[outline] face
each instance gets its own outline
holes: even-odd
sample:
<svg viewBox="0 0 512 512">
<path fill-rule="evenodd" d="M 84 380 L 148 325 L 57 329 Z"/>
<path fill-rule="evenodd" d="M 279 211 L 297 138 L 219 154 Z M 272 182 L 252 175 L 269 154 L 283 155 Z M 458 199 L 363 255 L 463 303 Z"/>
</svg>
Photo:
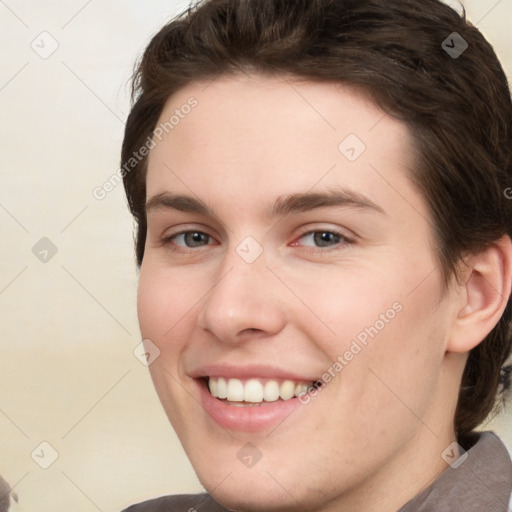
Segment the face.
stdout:
<svg viewBox="0 0 512 512">
<path fill-rule="evenodd" d="M 382 503 L 406 494 L 410 465 L 423 457 L 424 467 L 439 466 L 427 453 L 449 434 L 451 421 L 443 376 L 446 339 L 452 312 L 448 293 L 444 293 L 434 251 L 428 209 L 408 176 L 414 165 L 413 145 L 407 127 L 379 110 L 370 100 L 346 86 L 255 76 L 232 76 L 186 86 L 168 100 L 159 122 L 167 122 L 178 109 L 180 119 L 155 142 L 148 159 L 147 190 L 148 235 L 140 274 L 138 309 L 141 331 L 150 351 L 157 347 L 161 353 L 150 366 L 151 375 L 164 408 L 205 488 L 227 507 L 248 510 L 339 510 L 340 504 L 361 504 L 373 495 Z M 394 478 L 401 481 L 391 494 L 389 484 Z"/>
</svg>

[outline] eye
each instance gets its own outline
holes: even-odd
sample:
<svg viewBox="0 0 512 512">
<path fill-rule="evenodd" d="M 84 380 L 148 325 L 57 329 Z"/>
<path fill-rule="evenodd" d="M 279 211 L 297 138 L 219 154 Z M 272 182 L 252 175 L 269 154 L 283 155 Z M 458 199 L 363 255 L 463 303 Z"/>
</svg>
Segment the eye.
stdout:
<svg viewBox="0 0 512 512">
<path fill-rule="evenodd" d="M 291 245 L 297 245 L 316 248 L 336 248 L 336 246 L 352 243 L 350 239 L 341 233 L 335 231 L 323 230 L 313 230 L 303 234 Z M 209 235 L 203 232 L 194 230 L 190 230 L 175 234 L 163 240 L 165 245 L 172 245 L 190 249 L 203 247 L 209 245 L 216 245 L 214 239 Z"/>
<path fill-rule="evenodd" d="M 210 245 L 213 241 L 212 237 L 205 233 L 198 231 L 184 231 L 167 238 L 164 242 L 167 244 L 173 244 L 181 247 L 192 248 L 200 247 Z"/>
<path fill-rule="evenodd" d="M 320 247 L 328 247 L 326 248 L 335 247 L 341 244 L 352 243 L 349 239 L 341 233 L 333 231 L 323 230 L 318 230 L 314 231 L 310 231 L 300 236 L 298 240 L 302 240 L 304 242 L 293 244 L 294 245 L 300 245 L 319 248 Z"/>
</svg>

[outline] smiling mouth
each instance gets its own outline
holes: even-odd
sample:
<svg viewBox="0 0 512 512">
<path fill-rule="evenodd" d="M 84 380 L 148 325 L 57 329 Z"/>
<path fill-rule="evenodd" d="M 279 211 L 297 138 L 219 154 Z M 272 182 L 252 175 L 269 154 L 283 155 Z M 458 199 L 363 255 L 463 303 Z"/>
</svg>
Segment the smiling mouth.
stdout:
<svg viewBox="0 0 512 512">
<path fill-rule="evenodd" d="M 205 379 L 207 387 L 211 395 L 226 404 L 237 407 L 250 407 L 268 405 L 274 402 L 283 401 L 287 401 L 305 394 L 317 383 L 315 382 L 256 378 L 242 379 L 210 376 Z"/>
</svg>

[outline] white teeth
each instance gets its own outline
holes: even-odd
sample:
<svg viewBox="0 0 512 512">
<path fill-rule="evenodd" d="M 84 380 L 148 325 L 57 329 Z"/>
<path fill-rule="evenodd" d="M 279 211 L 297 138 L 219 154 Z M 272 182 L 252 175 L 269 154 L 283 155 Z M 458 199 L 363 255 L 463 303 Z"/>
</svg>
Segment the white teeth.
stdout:
<svg viewBox="0 0 512 512">
<path fill-rule="evenodd" d="M 300 383 L 295 386 L 295 396 L 298 396 L 302 393 L 307 393 L 309 388 L 307 384 L 303 383 Z"/>
<path fill-rule="evenodd" d="M 218 384 L 216 380 L 214 379 L 209 379 L 208 385 L 211 393 L 213 397 L 218 397 Z"/>
<path fill-rule="evenodd" d="M 311 383 L 301 382 L 295 382 L 291 380 L 285 380 L 281 382 L 272 379 L 268 380 L 263 384 L 261 380 L 254 378 L 244 381 L 234 378 L 226 379 L 222 377 L 210 377 L 208 380 L 208 386 L 212 396 L 221 399 L 226 399 L 231 405 L 254 404 L 259 404 L 263 402 L 273 402 L 279 400 L 288 400 L 299 395 L 301 393 L 306 393 L 311 386 Z"/>
<path fill-rule="evenodd" d="M 250 402 L 255 403 L 262 402 L 264 397 L 263 387 L 260 381 L 256 379 L 252 379 L 247 381 L 244 387 L 244 402 Z"/>
<path fill-rule="evenodd" d="M 279 399 L 279 386 L 276 380 L 269 380 L 265 385 L 263 391 L 264 400 L 267 401 L 275 401 Z"/>
<path fill-rule="evenodd" d="M 260 405 L 261 404 L 255 403 L 237 402 L 227 402 L 230 406 L 239 407 L 256 407 Z"/>
<path fill-rule="evenodd" d="M 221 378 L 217 379 L 217 396 L 218 398 L 223 399 L 227 398 L 227 383 L 225 379 L 221 377 Z M 210 381 L 212 380 L 216 380 L 214 379 L 210 379 Z"/>
<path fill-rule="evenodd" d="M 228 401 L 244 401 L 244 386 L 242 382 L 238 379 L 233 379 L 229 379 L 227 386 L 227 397 L 226 397 Z"/>
<path fill-rule="evenodd" d="M 288 400 L 294 396 L 295 388 L 295 383 L 290 380 L 286 380 L 281 383 L 279 394 L 280 396 L 283 400 Z"/>
</svg>

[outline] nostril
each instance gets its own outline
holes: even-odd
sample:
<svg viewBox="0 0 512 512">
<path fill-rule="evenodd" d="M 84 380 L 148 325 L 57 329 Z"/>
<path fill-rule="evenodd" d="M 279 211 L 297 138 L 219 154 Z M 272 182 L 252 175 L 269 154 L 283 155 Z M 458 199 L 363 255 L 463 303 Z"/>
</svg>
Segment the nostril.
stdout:
<svg viewBox="0 0 512 512">
<path fill-rule="evenodd" d="M 238 338 L 242 338 L 242 339 L 247 336 L 248 337 L 259 335 L 259 336 L 264 337 L 266 336 L 265 332 L 261 329 L 255 328 L 247 328 L 245 329 L 244 329 L 238 333 Z"/>
</svg>

